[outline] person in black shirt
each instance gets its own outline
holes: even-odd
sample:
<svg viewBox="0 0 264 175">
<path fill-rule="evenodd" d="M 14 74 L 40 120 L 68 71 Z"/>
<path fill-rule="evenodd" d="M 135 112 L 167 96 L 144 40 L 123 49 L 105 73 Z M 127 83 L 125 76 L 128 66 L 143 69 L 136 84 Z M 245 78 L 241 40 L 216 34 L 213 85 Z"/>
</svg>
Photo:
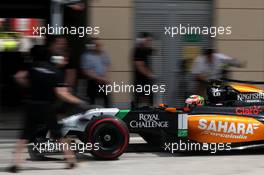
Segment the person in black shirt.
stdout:
<svg viewBox="0 0 264 175">
<path fill-rule="evenodd" d="M 134 80 L 135 85 L 142 85 L 140 86 L 148 85 L 152 85 L 153 83 L 154 77 L 153 73 L 151 69 L 150 60 L 149 60 L 152 54 L 153 50 L 151 45 L 152 43 L 152 35 L 149 33 L 143 32 L 137 42 L 137 45 L 134 50 L 133 57 L 135 71 Z M 153 94 L 147 95 L 146 96 L 144 92 L 140 93 L 136 93 L 135 98 L 135 105 L 139 107 L 139 102 L 146 102 L 150 104 L 148 105 L 153 105 Z"/>
<path fill-rule="evenodd" d="M 52 55 L 50 61 L 51 62 L 43 62 L 35 64 L 30 70 L 26 71 L 20 71 L 15 77 L 16 81 L 21 85 L 30 87 L 30 92 L 32 100 L 28 107 L 25 117 L 25 123 L 23 131 L 20 139 L 17 144 L 13 161 L 14 165 L 9 168 L 8 171 L 13 172 L 18 172 L 18 166 L 22 160 L 21 155 L 23 150 L 28 142 L 34 140 L 36 131 L 40 124 L 45 124 L 49 130 L 53 138 L 61 141 L 59 142 L 67 143 L 66 139 L 62 139 L 62 136 L 59 125 L 58 126 L 56 115 L 54 108 L 55 100 L 59 98 L 60 99 L 66 102 L 77 105 L 83 108 L 86 108 L 86 104 L 87 103 L 72 95 L 65 84 L 64 77 L 62 70 L 68 62 L 67 57 Z M 73 168 L 75 165 L 75 156 L 71 150 L 65 149 L 65 157 L 68 162 L 68 168 Z"/>
</svg>

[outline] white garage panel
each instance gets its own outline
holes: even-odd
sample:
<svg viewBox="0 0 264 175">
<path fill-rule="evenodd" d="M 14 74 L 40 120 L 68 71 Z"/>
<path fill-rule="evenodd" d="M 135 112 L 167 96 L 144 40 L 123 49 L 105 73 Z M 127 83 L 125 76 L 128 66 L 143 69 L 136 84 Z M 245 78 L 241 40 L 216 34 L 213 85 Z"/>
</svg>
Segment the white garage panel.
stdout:
<svg viewBox="0 0 264 175">
<path fill-rule="evenodd" d="M 203 49 L 206 48 L 211 47 L 211 40 L 209 36 L 199 36 L 199 41 L 194 42 L 186 41 L 183 36 L 177 35 L 172 38 L 164 34 L 165 30 L 164 27 L 173 26 L 178 26 L 181 24 L 185 26 L 189 24 L 192 26 L 211 26 L 212 6 L 212 1 L 205 1 L 198 0 L 194 1 L 162 0 L 135 0 L 135 38 L 141 32 L 149 32 L 154 34 L 155 40 L 153 45 L 157 51 L 152 59 L 152 67 L 155 73 L 159 78 L 159 83 L 166 85 L 166 94 L 156 94 L 155 99 L 156 102 L 162 102 L 171 105 L 181 105 L 188 94 L 188 91 L 193 91 L 186 85 L 191 81 L 191 76 L 183 72 L 182 64 L 183 62 L 183 49 L 187 46 L 197 46 Z"/>
</svg>

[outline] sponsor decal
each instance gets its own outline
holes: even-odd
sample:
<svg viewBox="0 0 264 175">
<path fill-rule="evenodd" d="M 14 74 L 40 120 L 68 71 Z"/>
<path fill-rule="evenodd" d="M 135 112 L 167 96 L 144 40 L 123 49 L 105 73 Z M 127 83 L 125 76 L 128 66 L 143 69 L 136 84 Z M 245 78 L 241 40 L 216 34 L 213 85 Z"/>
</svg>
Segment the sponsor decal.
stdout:
<svg viewBox="0 0 264 175">
<path fill-rule="evenodd" d="M 140 113 L 138 117 L 138 120 L 132 120 L 130 123 L 130 127 L 133 128 L 166 128 L 170 125 L 168 125 L 168 121 L 160 121 L 159 116 L 158 114 L 146 114 Z"/>
<path fill-rule="evenodd" d="M 178 132 L 178 137 L 187 137 L 188 135 L 188 130 L 186 129 L 179 129 Z"/>
<path fill-rule="evenodd" d="M 260 93 L 242 93 L 237 95 L 237 99 L 238 101 L 249 102 L 260 102 L 264 100 L 264 93 L 262 92 L 258 92 Z"/>
<path fill-rule="evenodd" d="M 261 107 L 259 106 L 253 106 L 249 107 L 238 107 L 235 109 L 235 113 L 238 115 L 257 115 L 261 113 L 263 111 Z"/>
<path fill-rule="evenodd" d="M 188 135 L 188 114 L 179 114 L 178 117 L 178 137 L 187 137 Z"/>
<path fill-rule="evenodd" d="M 233 122 L 218 120 L 219 121 L 213 120 L 199 119 L 199 123 L 198 128 L 205 131 L 203 131 L 203 134 L 206 134 L 219 137 L 228 138 L 243 139 L 247 139 L 247 135 L 253 135 L 255 130 L 257 130 L 258 129 L 260 124 L 254 123 L 247 123 L 237 122 Z"/>
<path fill-rule="evenodd" d="M 212 93 L 214 97 L 218 97 L 221 96 L 221 93 L 219 89 L 217 88 L 212 88 Z"/>
</svg>

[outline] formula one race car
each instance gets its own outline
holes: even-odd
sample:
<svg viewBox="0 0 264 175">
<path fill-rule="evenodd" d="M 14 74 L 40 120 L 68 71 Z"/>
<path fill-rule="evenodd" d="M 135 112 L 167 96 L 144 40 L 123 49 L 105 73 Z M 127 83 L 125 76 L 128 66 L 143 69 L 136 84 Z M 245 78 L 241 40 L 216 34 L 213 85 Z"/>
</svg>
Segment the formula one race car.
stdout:
<svg viewBox="0 0 264 175">
<path fill-rule="evenodd" d="M 98 147 L 90 152 L 96 157 L 102 159 L 116 159 L 125 152 L 129 142 L 129 133 L 137 133 L 149 144 L 164 147 L 164 143 L 182 142 L 206 144 L 219 143 L 228 144 L 233 149 L 245 149 L 263 147 L 264 139 L 264 106 L 262 106 L 264 101 L 264 91 L 251 85 L 239 84 L 231 84 L 228 82 L 216 81 L 212 81 L 208 89 L 208 99 L 204 102 L 193 100 L 194 104 L 179 108 L 172 108 L 165 105 L 161 105 L 155 108 L 151 107 L 146 107 L 134 109 L 121 110 L 117 108 L 101 108 L 93 109 L 66 118 L 60 121 L 63 125 L 63 133 L 65 136 L 70 135 L 75 135 L 84 143 L 89 143 Z"/>
</svg>

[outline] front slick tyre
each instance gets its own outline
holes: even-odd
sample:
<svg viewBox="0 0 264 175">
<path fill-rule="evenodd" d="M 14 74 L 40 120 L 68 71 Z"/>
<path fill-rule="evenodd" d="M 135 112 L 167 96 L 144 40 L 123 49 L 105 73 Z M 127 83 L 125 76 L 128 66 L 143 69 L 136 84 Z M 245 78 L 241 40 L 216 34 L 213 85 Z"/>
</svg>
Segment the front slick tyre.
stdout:
<svg viewBox="0 0 264 175">
<path fill-rule="evenodd" d="M 98 159 L 105 160 L 112 160 L 116 159 L 124 153 L 128 145 L 129 141 L 129 133 L 127 128 L 123 121 L 120 120 L 111 116 L 99 116 L 101 117 L 96 117 L 92 119 L 89 123 L 87 127 L 84 135 L 85 137 L 85 142 L 94 145 L 93 149 L 91 152 L 92 155 Z"/>
</svg>

